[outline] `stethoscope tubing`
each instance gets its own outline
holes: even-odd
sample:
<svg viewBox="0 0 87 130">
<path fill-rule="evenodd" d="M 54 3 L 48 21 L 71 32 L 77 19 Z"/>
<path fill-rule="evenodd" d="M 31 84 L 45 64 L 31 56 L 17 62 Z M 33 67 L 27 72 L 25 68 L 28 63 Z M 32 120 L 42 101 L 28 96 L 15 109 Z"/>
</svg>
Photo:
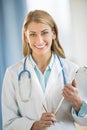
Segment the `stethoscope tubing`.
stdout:
<svg viewBox="0 0 87 130">
<path fill-rule="evenodd" d="M 29 70 L 26 69 L 26 62 L 27 58 L 25 58 L 24 61 L 23 70 L 19 73 L 18 77 L 18 81 L 22 80 L 21 79 L 22 74 L 26 72 L 27 72 L 28 76 L 28 78 L 31 78 L 31 74 Z M 58 59 L 60 63 L 60 65 L 62 69 L 62 73 L 63 77 L 64 85 L 66 85 L 66 78 L 63 66 L 62 62 L 59 56 L 58 55 Z"/>
<path fill-rule="evenodd" d="M 26 72 L 27 72 L 29 78 L 31 78 L 31 74 L 29 70 L 26 69 L 26 62 L 27 58 L 24 59 L 24 63 L 23 70 L 19 73 L 18 77 L 18 81 L 22 80 L 21 79 L 22 74 Z"/>
<path fill-rule="evenodd" d="M 27 58 L 25 58 L 24 61 L 23 70 L 19 73 L 18 77 L 18 81 L 22 80 L 21 79 L 21 76 L 25 73 L 29 74 L 28 75 L 28 78 L 31 79 L 31 75 L 30 71 L 26 69 L 26 62 Z M 64 85 L 65 87 L 66 83 L 67 83 L 65 74 L 62 62 L 61 58 L 58 56 L 58 58 L 60 65 L 62 69 L 62 72 Z M 58 105 L 56 109 L 55 115 L 57 113 L 60 107 L 61 106 L 64 99 L 64 97 L 62 97 L 59 104 Z M 31 94 L 30 93 L 30 95 L 31 95 Z"/>
</svg>

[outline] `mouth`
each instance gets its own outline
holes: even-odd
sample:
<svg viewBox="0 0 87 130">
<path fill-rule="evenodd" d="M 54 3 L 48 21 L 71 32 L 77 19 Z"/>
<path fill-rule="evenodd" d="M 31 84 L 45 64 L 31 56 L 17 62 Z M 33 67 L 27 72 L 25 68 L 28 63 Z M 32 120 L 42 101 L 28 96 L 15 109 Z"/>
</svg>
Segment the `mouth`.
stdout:
<svg viewBox="0 0 87 130">
<path fill-rule="evenodd" d="M 36 48 L 41 49 L 45 48 L 46 45 L 40 45 L 38 46 L 39 45 L 35 46 Z"/>
</svg>

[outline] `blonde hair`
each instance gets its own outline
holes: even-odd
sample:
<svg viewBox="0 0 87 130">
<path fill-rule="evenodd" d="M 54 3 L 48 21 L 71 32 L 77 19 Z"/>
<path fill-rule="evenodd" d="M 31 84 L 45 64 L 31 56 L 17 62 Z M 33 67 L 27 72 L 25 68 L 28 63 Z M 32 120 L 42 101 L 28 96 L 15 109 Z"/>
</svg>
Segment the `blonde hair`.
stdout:
<svg viewBox="0 0 87 130">
<path fill-rule="evenodd" d="M 50 26 L 52 30 L 56 33 L 56 39 L 51 42 L 53 42 L 52 45 L 51 50 L 55 53 L 63 58 L 65 58 L 65 55 L 62 47 L 59 42 L 58 35 L 58 31 L 57 26 L 51 15 L 46 12 L 47 11 L 39 10 L 36 10 L 29 12 L 24 21 L 24 24 L 22 30 L 22 35 L 23 49 L 23 53 L 24 57 L 30 56 L 28 55 L 31 53 L 31 49 L 28 43 L 27 44 L 25 33 L 27 29 L 29 24 L 32 22 L 42 23 Z"/>
</svg>

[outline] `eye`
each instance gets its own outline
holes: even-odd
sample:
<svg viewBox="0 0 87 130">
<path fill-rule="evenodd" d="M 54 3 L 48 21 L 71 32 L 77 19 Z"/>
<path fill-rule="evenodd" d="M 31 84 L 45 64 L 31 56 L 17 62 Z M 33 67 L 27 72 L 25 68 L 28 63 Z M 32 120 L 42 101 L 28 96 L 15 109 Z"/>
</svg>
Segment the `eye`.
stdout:
<svg viewBox="0 0 87 130">
<path fill-rule="evenodd" d="M 49 33 L 46 31 L 41 33 L 43 34 L 41 35 L 45 35 Z"/>
<path fill-rule="evenodd" d="M 37 35 L 34 33 L 28 35 L 31 37 L 35 37 Z"/>
</svg>

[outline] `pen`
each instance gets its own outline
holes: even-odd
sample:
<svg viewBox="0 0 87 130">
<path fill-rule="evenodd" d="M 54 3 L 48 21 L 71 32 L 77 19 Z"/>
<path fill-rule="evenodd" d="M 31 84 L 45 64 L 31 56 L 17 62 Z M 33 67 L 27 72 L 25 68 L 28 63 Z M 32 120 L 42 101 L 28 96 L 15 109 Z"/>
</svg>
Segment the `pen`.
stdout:
<svg viewBox="0 0 87 130">
<path fill-rule="evenodd" d="M 63 96 L 59 103 L 56 109 L 55 114 L 56 114 L 61 106 L 64 99 L 64 98 Z"/>
<path fill-rule="evenodd" d="M 47 110 L 44 104 L 42 104 L 45 111 L 46 113 L 47 111 Z M 53 123 L 54 126 L 55 124 L 54 123 L 56 122 L 52 121 Z"/>
<path fill-rule="evenodd" d="M 46 113 L 47 111 L 47 110 L 44 104 L 42 104 L 45 111 Z"/>
<path fill-rule="evenodd" d="M 55 111 L 55 115 L 57 113 L 63 102 L 64 98 L 65 97 L 62 97 Z M 44 104 L 42 104 L 45 111 L 46 112 L 48 112 Z"/>
</svg>

